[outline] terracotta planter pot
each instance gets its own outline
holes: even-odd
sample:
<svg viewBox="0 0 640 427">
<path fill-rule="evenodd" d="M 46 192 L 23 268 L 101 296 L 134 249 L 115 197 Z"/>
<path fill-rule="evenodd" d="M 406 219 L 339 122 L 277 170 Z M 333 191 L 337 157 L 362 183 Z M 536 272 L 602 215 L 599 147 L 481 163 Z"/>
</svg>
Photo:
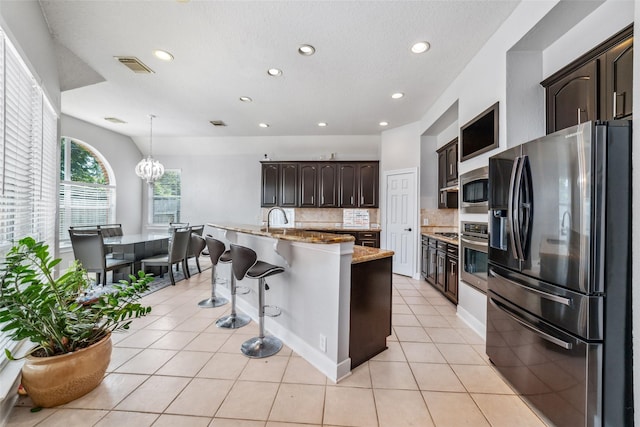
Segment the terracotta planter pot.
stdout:
<svg viewBox="0 0 640 427">
<path fill-rule="evenodd" d="M 89 347 L 67 354 L 49 357 L 38 357 L 28 356 L 22 370 L 22 384 L 31 398 L 35 406 L 44 407 L 52 407 L 67 403 L 84 395 L 96 388 L 102 380 L 110 362 L 112 347 L 111 338 L 109 334 L 103 339 Z"/>
</svg>

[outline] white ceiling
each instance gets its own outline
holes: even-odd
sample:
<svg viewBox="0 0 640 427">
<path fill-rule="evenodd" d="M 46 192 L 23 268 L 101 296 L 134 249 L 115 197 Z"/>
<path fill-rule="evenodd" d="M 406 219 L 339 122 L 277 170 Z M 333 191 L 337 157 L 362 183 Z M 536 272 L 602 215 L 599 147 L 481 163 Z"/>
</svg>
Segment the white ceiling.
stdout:
<svg viewBox="0 0 640 427">
<path fill-rule="evenodd" d="M 153 137 L 214 137 L 294 135 L 377 135 L 383 130 L 378 123 L 384 120 L 393 128 L 419 119 L 517 5 L 516 0 L 484 1 L 177 1 L 92 1 L 40 0 L 41 6 L 56 43 L 61 77 L 63 113 L 134 138 L 145 146 L 149 132 L 148 114 L 154 113 Z M 115 60 L 113 56 L 135 56 L 156 72 L 148 75 L 134 73 Z M 429 41 L 431 49 L 423 54 L 411 54 L 410 45 L 421 40 Z M 164 62 L 154 57 L 153 49 L 167 50 L 175 56 L 174 62 Z M 316 55 L 305 57 L 297 53 L 298 46 L 305 43 L 315 45 Z M 282 77 L 269 77 L 266 72 L 271 66 L 283 69 Z M 103 117 L 117 117 L 127 124 L 110 124 Z M 228 127 L 212 127 L 209 120 L 223 120 Z M 398 100 L 390 99 L 393 92 L 404 92 L 406 97 Z M 239 101 L 239 96 L 250 96 L 254 101 L 248 104 Z M 260 122 L 270 123 L 269 129 L 257 127 Z M 316 126 L 321 120 L 329 124 L 324 129 Z"/>
</svg>

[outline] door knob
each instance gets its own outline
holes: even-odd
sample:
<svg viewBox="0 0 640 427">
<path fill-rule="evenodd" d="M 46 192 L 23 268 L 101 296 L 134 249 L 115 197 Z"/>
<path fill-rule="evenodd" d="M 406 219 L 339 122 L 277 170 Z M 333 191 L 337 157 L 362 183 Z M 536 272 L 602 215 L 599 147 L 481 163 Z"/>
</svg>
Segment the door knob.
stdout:
<svg viewBox="0 0 640 427">
<path fill-rule="evenodd" d="M 409 231 L 409 232 L 413 230 L 411 228 L 407 228 L 403 230 L 405 231 Z"/>
</svg>

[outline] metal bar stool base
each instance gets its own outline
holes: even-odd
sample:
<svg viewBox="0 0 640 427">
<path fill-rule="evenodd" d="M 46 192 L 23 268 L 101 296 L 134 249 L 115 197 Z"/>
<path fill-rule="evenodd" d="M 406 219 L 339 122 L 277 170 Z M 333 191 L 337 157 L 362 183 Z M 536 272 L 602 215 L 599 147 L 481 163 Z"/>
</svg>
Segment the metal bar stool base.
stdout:
<svg viewBox="0 0 640 427">
<path fill-rule="evenodd" d="M 251 320 L 248 316 L 240 314 L 236 314 L 234 315 L 228 315 L 221 318 L 216 321 L 216 326 L 222 328 L 233 329 L 237 329 L 242 327 L 248 324 Z"/>
<path fill-rule="evenodd" d="M 279 352 L 282 348 L 283 344 L 278 338 L 271 336 L 264 336 L 263 338 L 257 337 L 252 338 L 244 342 L 241 346 L 241 350 L 244 355 L 250 358 L 263 358 L 271 356 Z"/>
<path fill-rule="evenodd" d="M 221 306 L 226 304 L 229 302 L 227 298 L 221 297 L 217 297 L 213 298 L 210 298 L 203 300 L 198 303 L 198 306 L 202 308 L 212 308 Z"/>
</svg>

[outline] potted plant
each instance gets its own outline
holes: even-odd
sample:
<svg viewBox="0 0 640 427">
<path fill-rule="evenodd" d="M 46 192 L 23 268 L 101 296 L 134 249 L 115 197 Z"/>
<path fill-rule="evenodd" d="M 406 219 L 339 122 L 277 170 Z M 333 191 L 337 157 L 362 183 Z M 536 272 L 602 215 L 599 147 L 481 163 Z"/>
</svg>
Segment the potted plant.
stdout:
<svg viewBox="0 0 640 427">
<path fill-rule="evenodd" d="M 93 283 L 79 264 L 75 263 L 63 274 L 55 279 L 54 270 L 61 260 L 51 258 L 47 245 L 27 236 L 9 251 L 0 269 L 0 324 L 13 340 L 29 339 L 35 346 L 26 356 L 22 371 L 22 384 L 36 406 L 49 407 L 69 402 L 91 391 L 101 382 L 111 358 L 111 332 L 128 329 L 132 319 L 147 315 L 152 308 L 143 306 L 138 301 L 152 279 L 150 275 L 139 272 L 138 276 L 130 276 L 131 282 L 122 281 L 107 292 L 91 295 Z M 15 360 L 14 354 L 5 349 L 8 359 Z"/>
</svg>

